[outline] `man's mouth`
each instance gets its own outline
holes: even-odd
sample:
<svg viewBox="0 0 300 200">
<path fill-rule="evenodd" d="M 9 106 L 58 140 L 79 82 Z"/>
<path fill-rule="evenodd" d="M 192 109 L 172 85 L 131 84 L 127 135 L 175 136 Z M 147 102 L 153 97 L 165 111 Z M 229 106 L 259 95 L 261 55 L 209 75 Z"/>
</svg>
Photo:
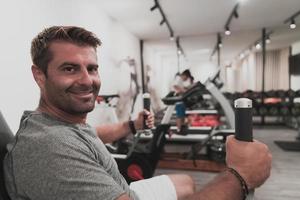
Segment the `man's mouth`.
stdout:
<svg viewBox="0 0 300 200">
<path fill-rule="evenodd" d="M 69 91 L 73 96 L 81 98 L 92 98 L 94 96 L 94 92 L 91 88 L 91 90 L 79 90 Z"/>
</svg>

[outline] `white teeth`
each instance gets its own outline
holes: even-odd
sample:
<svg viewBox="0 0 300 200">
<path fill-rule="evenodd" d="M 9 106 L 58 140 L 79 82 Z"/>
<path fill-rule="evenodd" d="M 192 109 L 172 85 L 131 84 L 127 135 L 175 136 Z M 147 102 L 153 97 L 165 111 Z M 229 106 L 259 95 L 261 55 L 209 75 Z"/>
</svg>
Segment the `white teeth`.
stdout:
<svg viewBox="0 0 300 200">
<path fill-rule="evenodd" d="M 80 94 L 78 95 L 82 94 L 83 95 L 93 93 L 93 91 L 91 90 L 87 91 L 70 91 L 75 94 Z"/>
</svg>

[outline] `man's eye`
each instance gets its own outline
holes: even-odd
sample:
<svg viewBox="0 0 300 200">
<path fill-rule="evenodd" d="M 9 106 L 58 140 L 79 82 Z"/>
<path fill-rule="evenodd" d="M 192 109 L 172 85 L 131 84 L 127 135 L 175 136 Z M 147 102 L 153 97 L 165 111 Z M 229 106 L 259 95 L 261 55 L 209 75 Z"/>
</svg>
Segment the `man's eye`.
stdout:
<svg viewBox="0 0 300 200">
<path fill-rule="evenodd" d="M 63 70 L 66 72 L 74 72 L 75 71 L 74 67 L 65 67 Z"/>
<path fill-rule="evenodd" d="M 90 67 L 89 69 L 88 67 L 88 71 L 93 72 L 98 72 L 98 68 L 96 67 Z"/>
</svg>

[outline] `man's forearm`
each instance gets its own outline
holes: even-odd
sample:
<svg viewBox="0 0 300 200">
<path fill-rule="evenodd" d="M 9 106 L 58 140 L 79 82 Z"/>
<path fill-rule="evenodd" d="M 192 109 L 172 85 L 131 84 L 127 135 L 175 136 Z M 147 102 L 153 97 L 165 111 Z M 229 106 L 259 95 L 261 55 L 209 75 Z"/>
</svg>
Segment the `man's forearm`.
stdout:
<svg viewBox="0 0 300 200">
<path fill-rule="evenodd" d="M 227 171 L 220 173 L 217 177 L 216 177 L 203 188 L 188 199 L 191 200 L 242 200 L 243 194 L 241 185 L 239 181 L 234 175 Z"/>
<path fill-rule="evenodd" d="M 120 139 L 121 138 L 125 137 L 130 133 L 130 129 L 128 123 L 128 121 L 125 121 L 127 122 L 123 122 L 114 124 L 108 124 L 97 126 L 96 129 L 98 137 L 104 142 L 102 143 L 110 143 Z"/>
</svg>

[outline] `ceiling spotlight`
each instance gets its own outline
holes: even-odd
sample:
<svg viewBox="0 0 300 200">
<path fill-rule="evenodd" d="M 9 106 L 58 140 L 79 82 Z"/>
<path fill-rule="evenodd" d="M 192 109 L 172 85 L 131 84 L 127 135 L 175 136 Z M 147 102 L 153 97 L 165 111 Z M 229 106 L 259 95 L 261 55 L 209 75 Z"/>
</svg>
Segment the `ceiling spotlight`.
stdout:
<svg viewBox="0 0 300 200">
<path fill-rule="evenodd" d="M 245 54 L 243 53 L 240 54 L 240 59 L 243 59 L 245 56 Z"/>
<path fill-rule="evenodd" d="M 178 55 L 181 55 L 182 53 L 182 52 L 179 48 L 177 51 Z"/>
<path fill-rule="evenodd" d="M 218 45 L 219 48 L 222 48 L 223 44 L 222 46 L 222 42 L 219 42 Z"/>
<path fill-rule="evenodd" d="M 173 35 L 171 35 L 169 39 L 171 40 L 169 41 L 174 41 L 175 39 Z"/>
<path fill-rule="evenodd" d="M 296 20 L 292 19 L 291 18 L 290 29 L 295 29 L 296 27 L 295 21 Z"/>
<path fill-rule="evenodd" d="M 228 28 L 230 27 L 226 27 L 225 34 L 226 35 L 230 35 L 231 33 L 230 29 Z"/>
<path fill-rule="evenodd" d="M 255 46 L 256 49 L 260 49 L 261 47 L 260 43 L 257 43 Z"/>
<path fill-rule="evenodd" d="M 267 36 L 265 42 L 268 44 L 272 43 L 271 42 L 270 38 L 271 37 Z"/>
</svg>

